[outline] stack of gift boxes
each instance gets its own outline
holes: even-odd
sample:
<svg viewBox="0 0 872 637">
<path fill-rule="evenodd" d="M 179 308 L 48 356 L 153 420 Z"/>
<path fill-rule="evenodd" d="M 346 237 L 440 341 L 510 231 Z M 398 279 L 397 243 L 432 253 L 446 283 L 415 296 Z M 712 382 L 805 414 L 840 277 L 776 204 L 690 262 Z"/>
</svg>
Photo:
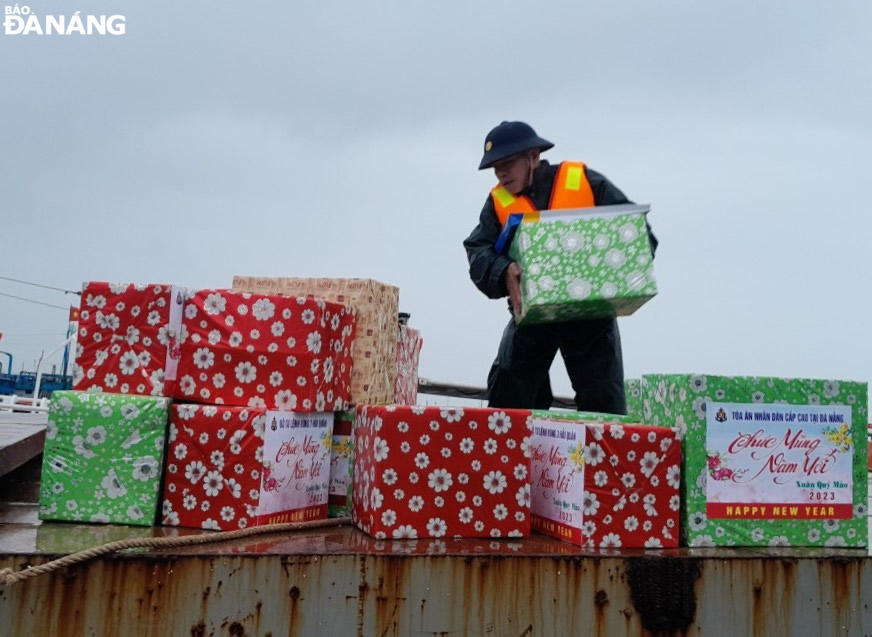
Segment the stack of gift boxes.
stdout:
<svg viewBox="0 0 872 637">
<path fill-rule="evenodd" d="M 42 519 L 129 524 L 151 526 L 155 520 L 159 501 L 170 398 L 179 349 L 176 335 L 180 333 L 184 291 L 167 285 L 141 285 L 89 282 L 83 289 L 74 369 L 74 391 L 53 392 L 46 435 L 40 497 L 40 515 Z"/>
<path fill-rule="evenodd" d="M 633 423 L 674 428 L 685 441 L 680 470 L 667 460 L 667 482 L 673 487 L 681 474 L 681 498 L 668 497 L 671 504 L 680 503 L 681 531 L 689 546 L 868 546 L 866 467 L 868 463 L 866 437 L 868 387 L 865 383 L 829 380 L 731 377 L 688 375 L 651 375 L 626 381 L 627 409 Z M 630 314 L 656 294 L 643 208 L 609 207 L 600 209 L 526 215 L 506 225 L 506 236 L 516 226 L 509 252 L 525 273 L 519 324 Z M 562 442 L 579 437 L 554 426 L 546 431 L 555 442 L 542 448 L 556 454 L 559 440 L 567 467 L 580 447 Z M 552 510 L 552 518 L 574 514 L 580 505 L 562 496 Z M 600 444 L 612 441 L 607 430 L 619 432 L 632 426 L 604 424 Z M 654 471 L 650 476 L 627 476 L 627 483 L 652 482 L 664 482 Z M 539 495 L 534 481 L 533 508 L 547 504 L 547 494 Z M 606 486 L 612 476 L 594 471 L 593 495 L 598 481 Z M 632 458 L 653 458 L 656 451 L 637 448 Z M 648 539 L 651 545 L 671 539 L 662 534 Z M 638 430 L 638 442 L 643 444 L 649 434 Z M 595 467 L 587 460 L 585 471 Z"/>
<path fill-rule="evenodd" d="M 603 415 L 513 410 L 371 406 L 357 410 L 354 426 L 353 520 L 361 529 L 377 538 L 460 537 L 526 537 L 532 528 L 586 546 L 677 546 L 681 446 L 675 430 L 633 424 L 639 421 Z M 522 264 L 526 279 L 518 322 L 529 323 L 631 313 L 656 293 L 643 211 L 633 209 L 630 214 L 520 224 L 510 255 Z M 584 277 L 569 275 L 582 269 Z"/>
<path fill-rule="evenodd" d="M 192 295 L 167 285 L 140 286 L 92 284 L 84 289 L 75 387 L 102 393 L 56 392 L 52 402 L 42 489 L 43 518 L 152 524 L 159 501 L 161 467 L 165 465 L 163 523 L 221 529 L 292 520 L 349 515 L 360 529 L 378 539 L 465 537 L 524 537 L 534 530 L 586 547 L 675 547 L 681 537 L 688 546 L 864 546 L 868 545 L 865 424 L 868 420 L 866 383 L 688 375 L 650 375 L 625 381 L 628 415 L 506 409 L 417 407 L 418 332 L 397 322 L 398 289 L 368 280 L 235 277 L 232 290 L 204 290 Z M 521 223 L 510 252 L 527 274 L 521 323 L 629 314 L 656 294 L 643 212 Z M 163 454 L 167 417 L 170 439 Z"/>
<path fill-rule="evenodd" d="M 226 530 L 261 524 L 319 519 L 327 516 L 331 439 L 335 412 L 344 409 L 349 402 L 355 320 L 353 308 L 306 296 L 293 297 L 221 290 L 199 290 L 185 304 L 175 398 L 170 417 L 170 429 L 162 514 L 165 524 Z"/>
<path fill-rule="evenodd" d="M 233 290 L 255 293 L 287 295 L 311 295 L 326 301 L 350 305 L 356 309 L 357 333 L 352 349 L 353 366 L 351 376 L 349 406 L 396 404 L 402 405 L 415 404 L 417 397 L 417 370 L 422 341 L 418 331 L 399 323 L 399 288 L 367 279 L 309 279 L 286 277 L 265 277 L 235 276 L 233 282 Z M 330 517 L 350 516 L 354 454 L 352 430 L 355 414 L 353 409 L 336 412 L 331 442 L 330 478 L 328 510 Z"/>
<path fill-rule="evenodd" d="M 223 530 L 326 515 L 351 515 L 358 527 L 377 538 L 524 537 L 534 528 L 584 546 L 672 546 L 677 540 L 678 445 L 673 430 L 641 426 L 628 419 L 603 415 L 417 406 L 417 371 L 421 342 L 419 332 L 398 322 L 398 289 L 367 280 L 235 277 L 232 290 L 201 290 L 193 294 L 170 286 L 86 286 L 76 389 L 104 390 L 54 401 L 62 411 L 72 405 L 100 404 L 99 414 L 114 421 L 103 433 L 90 414 L 60 424 L 74 451 L 89 454 L 106 439 L 108 464 L 77 484 L 92 501 L 129 493 L 139 504 L 89 516 L 94 521 L 152 523 L 162 493 L 162 523 Z M 125 471 L 148 485 L 149 500 L 133 489 Z M 45 518 L 57 519 L 48 500 L 65 486 L 54 487 L 48 482 Z M 66 461 L 47 451 L 47 471 L 60 470 Z M 130 462 L 130 470 L 118 468 L 118 457 Z"/>
<path fill-rule="evenodd" d="M 365 300 L 336 295 L 360 311 L 329 300 L 299 296 L 286 287 L 268 295 L 245 291 L 245 282 L 235 280 L 236 291 L 203 290 L 193 293 L 169 286 L 86 286 L 84 300 L 100 310 L 82 316 L 77 376 L 86 392 L 57 393 L 53 405 L 49 441 L 65 439 L 71 453 L 47 446 L 46 472 L 72 477 L 45 481 L 43 518 L 145 524 L 154 522 L 161 494 L 163 524 L 223 530 L 284 521 L 324 518 L 329 501 L 332 515 L 352 515 L 358 527 L 378 538 L 453 537 L 525 537 L 533 527 L 585 546 L 668 546 L 678 533 L 668 522 L 676 468 L 672 430 L 647 428 L 604 415 L 485 409 L 448 409 L 396 403 L 414 403 L 420 336 L 406 325 L 377 325 L 384 304 L 371 305 L 372 286 Z M 397 361 L 385 382 L 379 374 L 352 380 L 357 361 L 379 356 Z M 370 336 L 370 345 L 358 348 L 354 328 Z M 78 500 L 72 506 L 63 495 L 76 492 Z M 394 388 L 385 400 L 384 382 Z M 143 396 L 143 385 L 155 396 Z"/>
<path fill-rule="evenodd" d="M 52 397 L 41 492 L 41 518 L 153 525 L 162 494 L 164 524 L 226 529 L 283 520 L 326 517 L 333 413 L 349 405 L 355 320 L 354 308 L 309 297 L 282 297 L 218 290 L 191 292 L 169 286 L 90 283 L 84 286 L 73 392 L 57 392 Z"/>
</svg>

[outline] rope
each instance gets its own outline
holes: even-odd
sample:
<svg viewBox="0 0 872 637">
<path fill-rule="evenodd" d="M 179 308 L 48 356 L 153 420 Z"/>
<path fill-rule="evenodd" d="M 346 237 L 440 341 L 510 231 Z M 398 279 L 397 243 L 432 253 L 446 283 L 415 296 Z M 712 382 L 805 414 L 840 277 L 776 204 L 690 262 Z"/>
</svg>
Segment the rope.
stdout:
<svg viewBox="0 0 872 637">
<path fill-rule="evenodd" d="M 292 532 L 336 526 L 351 522 L 349 517 L 306 522 L 263 525 L 238 530 L 176 537 L 144 538 L 116 541 L 67 555 L 43 564 L 29 567 L 17 572 L 9 568 L 0 569 L 0 584 L 10 586 L 20 581 L 48 573 L 110 553 L 127 549 L 140 548 L 154 549 L 205 544 L 243 538 L 258 535 L 285 532 Z"/>
<path fill-rule="evenodd" d="M 30 286 L 47 289 L 55 291 L 63 292 L 66 294 L 72 294 L 81 296 L 81 291 L 75 291 L 48 285 L 40 284 L 3 276 L 0 276 L 0 280 L 4 280 Z"/>
<path fill-rule="evenodd" d="M 18 300 L 25 301 L 31 303 L 49 307 L 64 310 L 68 310 L 68 307 L 61 306 L 31 299 L 10 294 L 0 292 L 0 296 L 7 297 Z"/>
</svg>

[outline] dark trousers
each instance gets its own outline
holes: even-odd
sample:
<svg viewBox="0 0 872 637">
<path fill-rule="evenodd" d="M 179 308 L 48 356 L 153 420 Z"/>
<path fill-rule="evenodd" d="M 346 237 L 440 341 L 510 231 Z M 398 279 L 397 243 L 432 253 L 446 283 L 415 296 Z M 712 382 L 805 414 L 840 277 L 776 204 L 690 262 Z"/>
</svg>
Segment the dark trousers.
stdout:
<svg viewBox="0 0 872 637">
<path fill-rule="evenodd" d="M 499 350 L 488 377 L 489 407 L 549 409 L 553 399 L 549 377 L 549 371 L 556 353 L 560 350 L 575 394 L 577 410 L 622 414 L 626 413 L 622 356 L 619 330 L 615 319 L 597 319 L 518 327 L 510 320 L 504 331 Z"/>
</svg>

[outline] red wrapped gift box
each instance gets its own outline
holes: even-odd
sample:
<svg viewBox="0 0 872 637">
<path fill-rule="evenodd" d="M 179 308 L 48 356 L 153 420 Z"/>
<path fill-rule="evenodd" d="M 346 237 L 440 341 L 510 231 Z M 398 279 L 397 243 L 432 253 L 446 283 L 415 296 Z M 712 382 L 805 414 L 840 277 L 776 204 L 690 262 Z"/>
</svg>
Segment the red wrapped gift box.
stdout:
<svg viewBox="0 0 872 637">
<path fill-rule="evenodd" d="M 147 284 L 88 282 L 83 285 L 73 376 L 74 389 L 82 391 L 96 389 L 111 393 L 170 396 L 178 358 L 178 335 L 180 330 L 185 289 L 162 284 Z"/>
<path fill-rule="evenodd" d="M 530 473 L 528 420 L 531 412 L 524 410 L 390 406 L 358 406 L 354 426 L 355 450 L 352 507 L 352 519 L 360 529 L 376 538 L 475 537 L 523 537 L 530 533 Z"/>
<path fill-rule="evenodd" d="M 254 525 L 326 518 L 329 480 L 330 440 L 332 432 L 332 414 L 303 414 L 237 407 L 184 404 L 176 404 L 172 407 L 164 489 L 163 523 L 167 525 L 227 530 Z"/>
<path fill-rule="evenodd" d="M 226 407 L 174 404 L 170 415 L 170 428 L 164 489 L 163 524 L 226 530 L 245 527 L 256 523 L 262 476 L 263 446 L 265 411 L 239 407 Z"/>
<path fill-rule="evenodd" d="M 660 427 L 532 419 L 532 495 L 533 529 L 586 547 L 677 547 L 678 543 L 680 464 L 680 436 L 676 430 Z"/>
<path fill-rule="evenodd" d="M 309 297 L 286 297 L 236 293 L 225 290 L 200 290 L 186 303 L 182 331 L 182 343 L 175 397 L 187 401 L 276 409 L 282 411 L 311 412 L 337 411 L 343 409 L 348 401 L 352 362 L 351 355 L 355 325 L 353 309 L 339 304 L 325 302 Z"/>
<path fill-rule="evenodd" d="M 398 326 L 397 363 L 397 374 L 394 395 L 394 403 L 400 405 L 413 405 L 417 404 L 418 382 L 418 370 L 420 353 L 423 342 L 419 331 L 402 324 Z"/>
</svg>

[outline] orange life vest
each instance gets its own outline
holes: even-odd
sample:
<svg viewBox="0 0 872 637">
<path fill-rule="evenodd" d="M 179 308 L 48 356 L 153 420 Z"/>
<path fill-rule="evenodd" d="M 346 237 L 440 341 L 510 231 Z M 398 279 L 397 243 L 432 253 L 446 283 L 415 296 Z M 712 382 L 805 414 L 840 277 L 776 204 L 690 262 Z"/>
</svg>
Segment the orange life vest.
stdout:
<svg viewBox="0 0 872 637">
<path fill-rule="evenodd" d="M 584 164 L 580 162 L 561 162 L 553 184 L 548 209 L 567 209 L 593 207 L 595 203 L 593 193 L 584 171 Z M 526 213 L 534 218 L 539 215 L 532 201 L 525 195 L 515 196 L 499 184 L 491 190 L 491 195 L 499 222 L 504 226 L 511 214 Z"/>
</svg>

